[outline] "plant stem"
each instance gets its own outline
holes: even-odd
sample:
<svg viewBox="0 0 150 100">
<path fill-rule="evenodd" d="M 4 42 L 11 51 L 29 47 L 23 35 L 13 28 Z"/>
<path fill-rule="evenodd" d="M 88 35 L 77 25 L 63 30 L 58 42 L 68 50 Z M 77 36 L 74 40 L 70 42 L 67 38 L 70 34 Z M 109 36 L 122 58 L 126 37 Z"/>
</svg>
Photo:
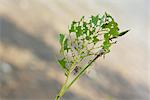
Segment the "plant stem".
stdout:
<svg viewBox="0 0 150 100">
<path fill-rule="evenodd" d="M 68 81 L 72 71 L 70 70 L 69 72 L 66 80 L 60 91 L 56 97 L 55 100 L 60 100 L 60 99 L 65 93 L 72 85 L 74 82 L 82 76 L 87 68 L 89 68 L 92 63 L 95 62 L 96 58 L 97 59 L 104 54 L 104 52 L 100 52 L 95 58 L 88 63 L 88 65 L 86 65 L 84 69 L 82 69 L 78 75 L 71 81 L 69 85 L 67 85 Z M 73 64 L 72 67 L 74 66 Z"/>
<path fill-rule="evenodd" d="M 66 90 L 68 90 L 76 80 L 82 76 L 87 68 L 89 68 L 90 65 L 97 59 L 101 56 L 103 55 L 100 53 L 87 65 L 82 71 L 81 69 L 81 71 L 74 79 L 67 87 Z"/>
<path fill-rule="evenodd" d="M 67 85 L 67 84 L 69 80 L 69 78 L 71 74 L 73 67 L 75 66 L 76 60 L 75 63 L 72 64 L 66 79 L 65 82 L 62 87 L 60 91 L 56 97 L 55 100 L 60 100 L 60 99 L 64 94 L 65 93 L 67 88 L 66 89 Z"/>
<path fill-rule="evenodd" d="M 68 82 L 69 76 L 71 75 L 68 74 L 67 78 L 60 91 L 56 97 L 55 100 L 60 100 L 61 96 L 62 97 L 65 92 L 64 92 L 66 88 L 66 86 Z"/>
</svg>

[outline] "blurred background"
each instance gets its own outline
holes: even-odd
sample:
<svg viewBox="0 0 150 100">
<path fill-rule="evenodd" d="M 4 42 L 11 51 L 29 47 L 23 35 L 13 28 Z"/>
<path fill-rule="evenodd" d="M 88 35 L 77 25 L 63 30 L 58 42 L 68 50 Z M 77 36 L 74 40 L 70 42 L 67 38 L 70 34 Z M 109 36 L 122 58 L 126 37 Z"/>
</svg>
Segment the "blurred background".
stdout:
<svg viewBox="0 0 150 100">
<path fill-rule="evenodd" d="M 100 14 L 104 14 L 105 11 L 111 14 L 119 24 L 121 30 L 130 29 L 132 30 L 129 33 L 119 39 L 117 44 L 112 47 L 111 53 L 106 55 L 105 59 L 100 59 L 96 61 L 94 69 L 89 74 L 82 77 L 80 81 L 73 85 L 69 91 L 63 96 L 64 100 L 150 100 L 150 65 L 149 61 L 150 55 L 149 53 L 150 49 L 150 40 L 149 36 L 150 28 L 149 21 L 150 13 L 148 13 L 150 10 L 150 4 L 149 0 L 0 0 L 0 100 L 54 100 L 55 96 L 59 91 L 65 79 L 65 77 L 62 71 L 57 63 L 57 55 L 59 55 L 59 51 L 60 47 L 58 40 L 58 33 L 66 33 L 66 35 L 68 31 L 68 27 L 72 20 L 78 20 L 82 16 L 90 17 L 92 15 Z"/>
</svg>

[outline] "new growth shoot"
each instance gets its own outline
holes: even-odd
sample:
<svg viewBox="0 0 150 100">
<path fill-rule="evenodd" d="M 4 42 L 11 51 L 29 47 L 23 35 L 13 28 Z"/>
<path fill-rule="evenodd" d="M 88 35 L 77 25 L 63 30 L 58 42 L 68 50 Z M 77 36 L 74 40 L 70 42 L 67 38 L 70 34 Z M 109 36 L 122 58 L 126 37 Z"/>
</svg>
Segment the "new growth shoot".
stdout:
<svg viewBox="0 0 150 100">
<path fill-rule="evenodd" d="M 66 80 L 57 96 L 56 96 L 55 100 L 60 100 L 60 99 L 73 84 L 77 81 L 98 58 L 105 55 L 110 52 L 110 47 L 117 42 L 116 40 L 117 38 L 122 36 L 128 32 L 130 30 L 126 30 L 120 33 L 118 25 L 112 16 L 106 13 L 104 15 L 100 16 L 101 15 L 92 16 L 88 19 L 85 19 L 84 15 L 79 21 L 73 21 L 70 27 L 69 28 L 69 33 L 67 36 L 63 34 L 61 34 L 60 33 L 59 40 L 61 47 L 60 53 L 62 58 L 58 60 L 59 64 L 63 71 L 65 76 L 66 76 Z"/>
</svg>

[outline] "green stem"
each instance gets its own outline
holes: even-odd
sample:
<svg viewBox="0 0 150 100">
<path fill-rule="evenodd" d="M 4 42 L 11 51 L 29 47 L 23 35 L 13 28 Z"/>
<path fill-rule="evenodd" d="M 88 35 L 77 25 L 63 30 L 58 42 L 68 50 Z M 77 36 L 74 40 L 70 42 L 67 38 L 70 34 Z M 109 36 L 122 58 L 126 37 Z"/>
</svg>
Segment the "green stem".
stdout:
<svg viewBox="0 0 150 100">
<path fill-rule="evenodd" d="M 55 100 L 60 100 L 60 99 L 63 95 L 66 88 L 66 86 L 68 82 L 69 77 L 68 76 L 60 91 L 56 97 Z"/>
<path fill-rule="evenodd" d="M 69 78 L 71 74 L 72 68 L 75 66 L 76 62 L 75 60 L 75 63 L 72 64 L 68 74 L 67 76 L 67 80 L 66 78 L 65 82 L 62 87 L 60 91 L 56 97 L 55 100 L 60 100 L 60 98 L 65 94 L 67 87 L 66 89 L 67 85 L 67 84 L 69 80 Z"/>
<path fill-rule="evenodd" d="M 56 97 L 55 100 L 60 100 L 60 99 L 65 93 L 72 85 L 74 82 L 82 76 L 87 68 L 89 68 L 92 63 L 95 62 L 96 58 L 97 59 L 105 53 L 103 52 L 100 53 L 92 60 L 87 64 L 89 65 L 86 65 L 84 69 L 82 69 L 78 75 L 71 81 L 69 85 L 67 85 L 69 78 L 71 74 L 72 70 L 69 71 L 67 78 L 59 93 Z M 74 66 L 74 63 L 71 68 L 71 70 Z"/>
<path fill-rule="evenodd" d="M 80 78 L 84 73 L 87 68 L 89 68 L 90 65 L 97 59 L 101 56 L 102 56 L 102 54 L 98 54 L 86 67 L 82 70 L 81 71 L 74 79 L 66 88 L 66 90 L 68 90 L 76 80 Z"/>
</svg>

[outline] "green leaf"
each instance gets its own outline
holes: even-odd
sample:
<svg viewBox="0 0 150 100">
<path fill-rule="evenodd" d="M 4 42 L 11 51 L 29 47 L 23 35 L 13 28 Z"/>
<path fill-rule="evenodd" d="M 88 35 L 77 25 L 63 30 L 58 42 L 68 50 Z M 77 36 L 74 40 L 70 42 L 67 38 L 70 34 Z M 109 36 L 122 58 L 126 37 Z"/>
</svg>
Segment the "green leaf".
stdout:
<svg viewBox="0 0 150 100">
<path fill-rule="evenodd" d="M 96 27 L 93 27 L 91 33 L 92 31 L 92 35 L 96 30 Z"/>
<path fill-rule="evenodd" d="M 119 35 L 119 31 L 118 33 L 119 30 L 118 25 L 111 16 L 107 14 L 107 18 L 108 22 L 102 25 L 102 28 L 108 28 L 109 30 L 109 34 L 113 37 L 118 37 Z"/>
<path fill-rule="evenodd" d="M 118 37 L 118 36 L 122 36 L 126 34 L 126 33 L 130 31 L 131 30 L 128 30 L 124 31 L 118 34 L 120 35 L 112 37 L 111 36 L 110 40 Z"/>
<path fill-rule="evenodd" d="M 90 40 L 92 38 L 90 36 L 86 36 L 86 40 Z"/>
<path fill-rule="evenodd" d="M 103 15 L 100 19 L 100 26 L 102 26 L 104 24 L 105 20 L 105 15 Z"/>
<path fill-rule="evenodd" d="M 76 33 L 76 37 L 80 37 L 83 33 L 81 26 L 79 26 L 75 29 L 77 30 Z"/>
<path fill-rule="evenodd" d="M 95 25 L 97 25 L 97 23 L 99 19 L 99 15 L 95 16 L 90 17 L 92 18 L 91 22 Z"/>
<path fill-rule="evenodd" d="M 94 35 L 93 39 L 93 43 L 96 44 L 99 40 L 96 35 L 95 37 Z"/>
<path fill-rule="evenodd" d="M 59 41 L 61 46 L 60 53 L 64 55 L 64 47 L 65 35 L 64 34 L 60 34 L 59 37 Z"/>
<path fill-rule="evenodd" d="M 67 72 L 69 70 L 66 66 L 67 62 L 65 58 L 64 58 L 60 60 L 58 60 L 58 61 L 62 69 L 66 71 Z"/>
<path fill-rule="evenodd" d="M 83 33 L 86 34 L 87 34 L 88 29 L 87 24 L 86 22 L 83 22 Z"/>
<path fill-rule="evenodd" d="M 119 35 L 118 29 L 117 31 L 115 28 L 112 29 L 108 32 L 110 33 L 112 37 L 118 37 Z"/>
<path fill-rule="evenodd" d="M 80 20 L 80 21 L 84 21 L 83 20 L 85 17 L 86 16 L 82 16 Z"/>
<path fill-rule="evenodd" d="M 110 50 L 111 44 L 109 40 L 105 40 L 103 43 L 102 47 L 104 51 L 105 49 L 106 53 L 110 52 Z"/>
<path fill-rule="evenodd" d="M 111 43 L 110 42 L 110 36 L 112 36 L 108 33 L 107 32 L 104 36 L 104 41 L 102 47 L 104 51 L 105 49 L 106 53 L 110 52 Z"/>
<path fill-rule="evenodd" d="M 61 53 L 62 54 L 64 54 L 65 49 L 67 52 L 68 52 L 70 48 L 69 47 L 68 42 L 68 38 L 67 40 L 64 34 L 60 34 L 59 39 L 61 46 L 60 54 Z"/>
<path fill-rule="evenodd" d="M 64 50 L 68 50 L 66 51 L 68 52 L 70 48 L 69 47 L 68 43 L 68 39 L 65 39 L 64 44 Z"/>
<path fill-rule="evenodd" d="M 105 33 L 104 36 L 104 40 L 107 41 L 108 41 L 111 35 L 109 33 Z"/>
<path fill-rule="evenodd" d="M 61 45 L 62 45 L 65 39 L 65 35 L 64 34 L 60 34 L 59 37 L 59 41 Z"/>
<path fill-rule="evenodd" d="M 71 28 L 69 30 L 70 34 L 72 32 L 76 32 L 76 26 L 77 22 L 73 21 L 71 25 Z"/>
</svg>

